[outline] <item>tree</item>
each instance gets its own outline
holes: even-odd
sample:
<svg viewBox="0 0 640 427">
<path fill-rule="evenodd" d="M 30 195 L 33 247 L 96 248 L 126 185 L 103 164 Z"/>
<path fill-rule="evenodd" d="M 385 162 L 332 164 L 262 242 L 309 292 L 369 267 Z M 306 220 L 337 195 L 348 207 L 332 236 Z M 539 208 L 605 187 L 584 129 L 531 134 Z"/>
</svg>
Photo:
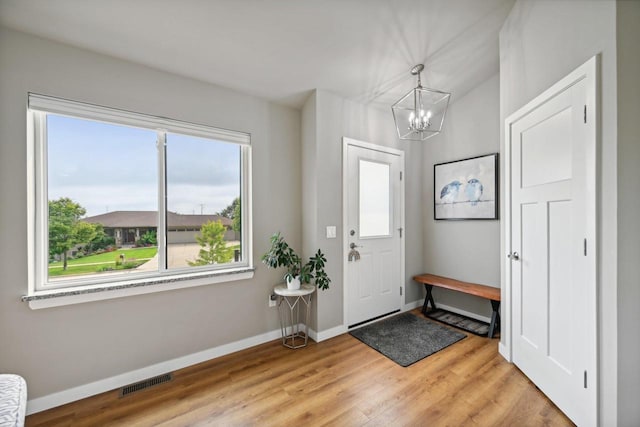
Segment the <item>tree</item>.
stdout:
<svg viewBox="0 0 640 427">
<path fill-rule="evenodd" d="M 88 243 L 96 237 L 100 228 L 97 224 L 92 224 L 79 220 L 87 212 L 84 208 L 70 199 L 64 197 L 57 200 L 52 200 L 48 202 L 49 212 L 49 256 L 62 255 L 63 259 L 63 270 L 67 270 L 67 252 L 76 245 L 84 243 Z"/>
<path fill-rule="evenodd" d="M 236 198 L 234 201 L 235 204 L 233 212 L 231 219 L 232 219 L 232 228 L 235 232 L 239 233 L 241 230 L 241 206 L 240 199 Z"/>
<path fill-rule="evenodd" d="M 226 207 L 222 210 L 216 213 L 216 214 L 232 220 L 232 229 L 237 232 L 241 232 L 241 205 L 240 198 L 236 197 L 231 204 Z"/>
<path fill-rule="evenodd" d="M 201 226 L 201 236 L 195 236 L 201 247 L 198 254 L 198 258 L 194 261 L 188 261 L 190 266 L 195 266 L 227 263 L 231 261 L 233 256 L 233 250 L 227 246 L 224 237 L 226 230 L 221 221 L 209 221 Z"/>
<path fill-rule="evenodd" d="M 233 219 L 236 211 L 237 208 L 238 210 L 238 205 L 240 204 L 240 200 L 238 197 L 233 200 L 231 204 L 226 207 L 222 210 L 216 213 L 216 214 L 224 217 L 229 219 Z"/>
</svg>

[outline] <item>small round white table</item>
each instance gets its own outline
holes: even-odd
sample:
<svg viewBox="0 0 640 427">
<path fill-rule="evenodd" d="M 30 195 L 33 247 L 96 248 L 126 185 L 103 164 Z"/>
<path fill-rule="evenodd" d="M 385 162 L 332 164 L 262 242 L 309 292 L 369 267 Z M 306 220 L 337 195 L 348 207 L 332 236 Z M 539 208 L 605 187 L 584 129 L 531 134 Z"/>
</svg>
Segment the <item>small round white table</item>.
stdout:
<svg viewBox="0 0 640 427">
<path fill-rule="evenodd" d="M 294 349 L 305 347 L 308 341 L 308 328 L 310 312 L 311 297 L 317 287 L 309 284 L 302 284 L 300 289 L 293 290 L 289 290 L 286 284 L 279 284 L 274 287 L 274 292 L 278 297 L 278 307 L 282 336 L 283 345 L 289 348 Z M 301 330 L 301 314 L 304 315 L 304 334 Z M 302 309 L 305 312 L 301 313 L 301 306 L 304 305 Z"/>
</svg>

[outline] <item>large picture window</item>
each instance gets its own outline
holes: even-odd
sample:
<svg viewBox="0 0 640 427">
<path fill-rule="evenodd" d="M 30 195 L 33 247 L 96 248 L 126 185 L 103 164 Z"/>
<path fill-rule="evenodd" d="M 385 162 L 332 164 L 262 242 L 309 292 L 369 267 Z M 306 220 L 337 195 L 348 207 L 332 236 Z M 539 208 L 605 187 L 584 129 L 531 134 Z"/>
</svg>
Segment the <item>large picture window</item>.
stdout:
<svg viewBox="0 0 640 427">
<path fill-rule="evenodd" d="M 197 278 L 238 272 L 250 268 L 250 196 L 249 192 L 250 139 L 248 134 L 37 95 L 30 94 L 28 116 L 32 139 L 30 149 L 33 166 L 33 195 L 31 203 L 31 290 L 35 292 L 64 288 L 149 283 Z"/>
</svg>

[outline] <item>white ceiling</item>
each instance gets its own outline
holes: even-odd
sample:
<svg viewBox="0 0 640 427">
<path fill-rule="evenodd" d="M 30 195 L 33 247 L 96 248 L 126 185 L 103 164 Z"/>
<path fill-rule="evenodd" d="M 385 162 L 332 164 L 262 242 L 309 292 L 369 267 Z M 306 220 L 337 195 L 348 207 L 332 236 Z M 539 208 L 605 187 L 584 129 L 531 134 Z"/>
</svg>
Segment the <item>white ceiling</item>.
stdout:
<svg viewBox="0 0 640 427">
<path fill-rule="evenodd" d="M 416 84 L 409 71 L 416 63 L 424 63 L 423 85 L 451 92 L 453 101 L 498 71 L 498 32 L 514 0 L 166 0 L 0 0 L 0 23 L 8 27 L 200 80 L 227 87 L 298 108 L 314 88 L 323 89 L 353 100 L 387 108 Z"/>
</svg>

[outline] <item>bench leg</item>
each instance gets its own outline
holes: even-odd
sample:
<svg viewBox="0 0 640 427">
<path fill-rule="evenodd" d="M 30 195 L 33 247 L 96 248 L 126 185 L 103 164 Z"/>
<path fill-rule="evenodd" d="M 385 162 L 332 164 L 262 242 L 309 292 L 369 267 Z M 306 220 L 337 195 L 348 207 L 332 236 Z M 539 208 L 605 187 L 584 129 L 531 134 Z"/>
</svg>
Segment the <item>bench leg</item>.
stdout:
<svg viewBox="0 0 640 427">
<path fill-rule="evenodd" d="M 433 286 L 434 285 L 424 284 L 426 291 L 426 296 L 423 304 L 422 313 L 426 314 L 428 309 L 428 305 L 431 304 L 432 311 L 436 309 L 436 306 L 432 296 L 432 292 Z"/>
<path fill-rule="evenodd" d="M 491 300 L 491 305 L 493 310 L 488 335 L 489 338 L 493 338 L 496 327 L 499 329 L 500 327 L 500 315 L 499 311 L 500 305 L 500 301 Z"/>
</svg>

